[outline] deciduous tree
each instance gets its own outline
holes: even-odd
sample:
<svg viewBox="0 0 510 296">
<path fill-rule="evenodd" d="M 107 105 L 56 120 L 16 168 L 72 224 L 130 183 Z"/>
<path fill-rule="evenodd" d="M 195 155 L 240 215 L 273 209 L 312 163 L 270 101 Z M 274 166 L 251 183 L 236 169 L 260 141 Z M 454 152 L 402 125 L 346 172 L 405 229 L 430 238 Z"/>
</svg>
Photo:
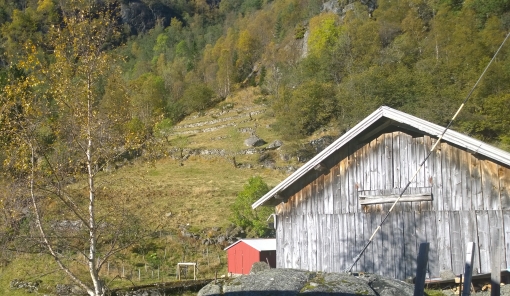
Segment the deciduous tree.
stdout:
<svg viewBox="0 0 510 296">
<path fill-rule="evenodd" d="M 133 221 L 125 204 L 106 183 L 99 182 L 97 178 L 107 166 L 130 149 L 125 127 L 130 118 L 129 101 L 120 81 L 116 59 L 105 51 L 107 43 L 119 33 L 114 22 L 116 12 L 107 8 L 91 5 L 89 1 L 66 1 L 60 8 L 62 12 L 62 23 L 54 25 L 44 46 L 52 49 L 51 59 L 46 59 L 37 44 L 29 43 L 25 45 L 25 56 L 12 68 L 8 82 L 2 91 L 0 109 L 0 134 L 2 149 L 6 153 L 2 169 L 9 174 L 6 179 L 23 189 L 21 195 L 29 198 L 33 217 L 37 235 L 32 235 L 33 246 L 43 246 L 64 273 L 91 296 L 105 295 L 107 286 L 100 276 L 100 271 L 112 255 L 132 244 L 139 233 L 137 223 Z M 85 265 L 76 266 L 77 253 L 84 257 Z M 8 196 L 14 200 L 20 196 Z"/>
</svg>

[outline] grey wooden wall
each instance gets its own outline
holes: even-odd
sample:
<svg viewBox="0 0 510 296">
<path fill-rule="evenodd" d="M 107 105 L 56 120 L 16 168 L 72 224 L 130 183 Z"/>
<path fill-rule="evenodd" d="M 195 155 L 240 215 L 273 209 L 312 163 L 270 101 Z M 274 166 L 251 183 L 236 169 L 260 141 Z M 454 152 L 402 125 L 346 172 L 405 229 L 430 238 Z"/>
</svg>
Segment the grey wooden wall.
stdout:
<svg viewBox="0 0 510 296">
<path fill-rule="evenodd" d="M 431 156 L 410 186 L 408 193 L 432 192 L 433 201 L 405 202 L 398 204 L 356 266 L 353 271 L 373 272 L 400 279 L 414 276 L 418 246 L 422 242 L 430 242 L 429 265 L 429 277 L 439 277 L 441 272 L 448 270 L 458 274 L 463 272 L 466 243 L 473 240 L 476 244 L 474 273 L 490 272 L 490 252 L 496 243 L 500 243 L 505 253 L 500 267 L 506 269 L 510 258 L 510 169 L 481 157 L 445 143 L 441 143 Z M 332 156 L 333 164 L 327 172 L 313 172 L 314 176 L 304 179 L 313 180 L 295 184 L 294 193 L 286 202 L 277 206 L 277 267 L 341 272 L 348 268 L 366 243 L 392 204 L 359 205 L 359 195 L 376 195 L 399 194 L 416 170 L 436 140 L 428 136 L 413 137 L 403 132 L 394 132 L 382 135 L 363 145 L 353 143 Z M 491 231 L 497 228 L 503 229 L 501 241 L 491 239 Z"/>
</svg>

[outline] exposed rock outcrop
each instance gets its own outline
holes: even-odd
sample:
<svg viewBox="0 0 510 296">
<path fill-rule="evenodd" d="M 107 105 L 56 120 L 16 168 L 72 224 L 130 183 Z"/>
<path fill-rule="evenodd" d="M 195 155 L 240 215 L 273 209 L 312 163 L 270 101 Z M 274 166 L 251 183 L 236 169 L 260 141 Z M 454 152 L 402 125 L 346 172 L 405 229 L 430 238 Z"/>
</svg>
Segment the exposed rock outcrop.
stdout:
<svg viewBox="0 0 510 296">
<path fill-rule="evenodd" d="M 244 144 L 249 147 L 256 147 L 261 146 L 267 143 L 268 142 L 266 142 L 260 138 L 254 135 L 253 135 L 244 141 Z"/>
<path fill-rule="evenodd" d="M 198 296 L 207 296 L 228 294 L 230 296 L 245 295 L 299 295 L 303 294 L 318 295 L 357 295 L 402 296 L 413 295 L 414 290 L 413 286 L 404 282 L 397 280 L 385 278 L 374 274 L 353 275 L 344 273 L 327 273 L 290 269 L 265 269 L 249 275 L 244 275 L 224 280 L 218 280 L 209 284 L 200 290 Z"/>
</svg>

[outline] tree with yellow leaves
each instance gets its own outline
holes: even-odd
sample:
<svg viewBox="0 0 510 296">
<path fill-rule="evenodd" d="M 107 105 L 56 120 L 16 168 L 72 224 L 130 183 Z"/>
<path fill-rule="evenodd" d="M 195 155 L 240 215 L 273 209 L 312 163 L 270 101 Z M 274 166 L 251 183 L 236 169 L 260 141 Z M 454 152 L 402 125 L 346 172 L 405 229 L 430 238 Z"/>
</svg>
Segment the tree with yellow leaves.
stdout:
<svg viewBox="0 0 510 296">
<path fill-rule="evenodd" d="M 24 55 L 17 64 L 12 64 L 7 82 L 0 96 L 0 143 L 4 156 L 3 168 L 6 173 L 6 179 L 24 189 L 15 196 L 4 196 L 12 200 L 26 197 L 31 206 L 35 234 L 26 239 L 35 251 L 41 245 L 64 273 L 91 296 L 105 295 L 107 288 L 100 276 L 100 270 L 113 255 L 131 245 L 139 233 L 138 225 L 123 205 L 122 198 L 105 184 L 98 182 L 97 177 L 106 167 L 142 143 L 138 139 L 132 142 L 133 137 L 127 127 L 131 121 L 130 102 L 120 80 L 116 58 L 106 52 L 108 44 L 117 37 L 116 11 L 110 7 L 92 5 L 90 1 L 74 0 L 61 3 L 61 22 L 52 26 L 47 42 L 40 44 L 27 43 L 24 48 Z M 51 55 L 46 55 L 43 49 L 51 48 Z M 86 263 L 77 266 L 77 261 Z"/>
</svg>

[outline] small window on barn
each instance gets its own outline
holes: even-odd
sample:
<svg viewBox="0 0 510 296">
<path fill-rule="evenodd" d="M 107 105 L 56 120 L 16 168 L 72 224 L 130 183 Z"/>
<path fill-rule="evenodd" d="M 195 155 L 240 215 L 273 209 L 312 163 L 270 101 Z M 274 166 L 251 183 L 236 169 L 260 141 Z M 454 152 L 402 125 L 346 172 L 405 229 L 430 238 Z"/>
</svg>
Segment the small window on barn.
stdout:
<svg viewBox="0 0 510 296">
<path fill-rule="evenodd" d="M 363 190 L 358 192 L 359 201 L 360 205 L 367 205 L 374 204 L 391 203 L 395 202 L 398 198 L 403 189 L 401 188 L 393 188 L 395 189 L 373 190 Z M 428 201 L 432 201 L 432 187 L 420 187 L 418 188 L 408 188 L 404 193 L 401 198 L 399 202 L 407 202 Z"/>
</svg>

